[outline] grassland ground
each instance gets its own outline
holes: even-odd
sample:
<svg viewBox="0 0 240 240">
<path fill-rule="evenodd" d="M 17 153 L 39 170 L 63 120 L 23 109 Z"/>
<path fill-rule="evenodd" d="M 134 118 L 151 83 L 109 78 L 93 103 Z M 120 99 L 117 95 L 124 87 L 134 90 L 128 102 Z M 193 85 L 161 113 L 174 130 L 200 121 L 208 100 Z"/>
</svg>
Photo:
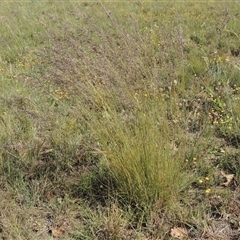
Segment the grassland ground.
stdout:
<svg viewBox="0 0 240 240">
<path fill-rule="evenodd" d="M 44 2 L 33 1 L 29 2 L 0 2 L 0 84 L 0 192 L 2 199 L 0 203 L 0 239 L 162 239 L 240 239 L 240 146 L 240 31 L 239 16 L 240 4 L 236 2 L 126 2 L 89 2 L 57 1 Z"/>
</svg>

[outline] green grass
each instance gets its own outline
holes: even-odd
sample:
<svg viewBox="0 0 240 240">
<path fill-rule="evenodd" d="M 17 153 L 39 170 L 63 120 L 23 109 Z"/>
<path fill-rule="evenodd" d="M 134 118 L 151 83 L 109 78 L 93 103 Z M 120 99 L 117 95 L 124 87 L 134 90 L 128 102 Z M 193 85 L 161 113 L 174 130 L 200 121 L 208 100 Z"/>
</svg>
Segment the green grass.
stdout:
<svg viewBox="0 0 240 240">
<path fill-rule="evenodd" d="M 239 63 L 240 47 L 238 14 L 240 6 L 237 2 L 213 2 L 209 3 L 187 2 L 176 3 L 172 2 L 106 3 L 94 2 L 78 3 L 69 1 L 59 2 L 41 2 L 34 1 L 14 3 L 1 2 L 0 7 L 0 79 L 1 83 L 0 104 L 0 168 L 1 200 L 0 238 L 5 239 L 103 239 L 175 239 L 170 233 L 174 227 L 186 228 L 189 239 L 239 239 L 239 163 L 240 121 L 239 117 L 240 79 Z"/>
<path fill-rule="evenodd" d="M 103 152 L 103 163 L 108 168 L 110 173 L 116 182 L 118 190 L 118 194 L 124 198 L 128 199 L 129 203 L 133 203 L 143 207 L 149 206 L 150 207 L 158 201 L 164 202 L 171 202 L 176 200 L 180 191 L 186 187 L 189 178 L 183 169 L 182 165 L 185 152 L 176 153 L 174 149 L 174 143 L 171 144 L 176 134 L 171 130 L 166 115 L 168 107 L 163 99 L 145 99 L 140 104 L 141 98 L 135 97 L 135 108 L 137 109 L 134 115 L 129 119 L 129 115 L 123 111 L 119 115 L 117 103 L 114 103 L 115 96 L 111 96 L 111 92 L 105 93 L 94 87 L 93 91 L 97 101 L 101 97 L 102 108 L 103 112 L 97 112 L 96 117 L 91 111 L 88 119 L 93 118 L 88 122 L 89 126 L 96 135 Z"/>
</svg>

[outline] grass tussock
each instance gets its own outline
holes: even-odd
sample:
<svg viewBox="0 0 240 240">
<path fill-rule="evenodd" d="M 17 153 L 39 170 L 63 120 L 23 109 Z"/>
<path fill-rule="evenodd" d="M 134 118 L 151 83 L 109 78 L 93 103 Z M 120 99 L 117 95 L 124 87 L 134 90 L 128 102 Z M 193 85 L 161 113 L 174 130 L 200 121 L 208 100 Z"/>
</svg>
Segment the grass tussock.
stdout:
<svg viewBox="0 0 240 240">
<path fill-rule="evenodd" d="M 160 101 L 150 103 L 145 99 L 143 105 L 148 104 L 148 109 L 146 113 L 143 109 L 138 109 L 132 119 L 128 119 L 129 117 L 124 111 L 119 115 L 112 98 L 108 100 L 103 98 L 104 105 L 101 112 L 98 112 L 96 116 L 91 114 L 92 119 L 88 122 L 94 133 L 95 133 L 101 148 L 98 153 L 102 156 L 101 161 L 109 170 L 116 183 L 118 189 L 118 194 L 122 197 L 126 198 L 131 202 L 140 206 L 150 206 L 158 201 L 164 202 L 162 203 L 175 201 L 179 193 L 187 185 L 188 179 L 187 175 L 183 169 L 183 164 L 184 152 L 180 153 L 174 148 L 174 134 L 168 125 L 166 113 L 166 107 L 164 102 Z M 161 109 L 157 107 L 162 102 Z M 95 95 L 102 93 L 98 91 Z"/>
</svg>

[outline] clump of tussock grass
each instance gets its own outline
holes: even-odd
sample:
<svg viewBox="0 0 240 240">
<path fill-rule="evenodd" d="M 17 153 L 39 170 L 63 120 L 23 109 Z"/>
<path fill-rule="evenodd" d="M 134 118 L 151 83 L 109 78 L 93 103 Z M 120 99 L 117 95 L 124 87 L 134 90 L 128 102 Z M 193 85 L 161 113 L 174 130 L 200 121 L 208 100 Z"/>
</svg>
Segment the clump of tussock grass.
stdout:
<svg viewBox="0 0 240 240">
<path fill-rule="evenodd" d="M 88 125 L 95 135 L 103 153 L 101 160 L 103 165 L 109 169 L 111 175 L 115 180 L 117 188 L 117 195 L 130 204 L 135 204 L 139 207 L 150 207 L 158 201 L 165 203 L 170 203 L 176 201 L 181 191 L 187 186 L 189 178 L 184 172 L 182 165 L 184 153 L 178 153 L 174 148 L 174 134 L 171 130 L 171 128 L 167 122 L 166 111 L 167 106 L 163 100 L 157 101 L 143 99 L 141 104 L 135 103 L 138 110 L 130 121 L 126 121 L 117 111 L 117 106 L 114 102 L 114 98 L 108 93 L 107 98 L 103 98 L 101 109 L 103 110 L 96 113 L 88 110 L 84 113 L 88 115 Z M 100 95 L 101 97 L 105 96 L 99 89 L 95 90 L 96 101 Z M 161 103 L 161 108 L 158 107 Z"/>
</svg>

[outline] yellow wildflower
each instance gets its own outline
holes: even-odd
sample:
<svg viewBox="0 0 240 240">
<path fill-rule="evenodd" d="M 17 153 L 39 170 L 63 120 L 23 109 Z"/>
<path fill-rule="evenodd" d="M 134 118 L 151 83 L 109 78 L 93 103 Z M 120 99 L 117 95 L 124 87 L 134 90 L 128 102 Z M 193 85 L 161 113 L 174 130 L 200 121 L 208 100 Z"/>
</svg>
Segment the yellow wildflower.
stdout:
<svg viewBox="0 0 240 240">
<path fill-rule="evenodd" d="M 208 194 L 211 192 L 211 189 L 209 188 L 205 190 L 205 193 Z"/>
</svg>

